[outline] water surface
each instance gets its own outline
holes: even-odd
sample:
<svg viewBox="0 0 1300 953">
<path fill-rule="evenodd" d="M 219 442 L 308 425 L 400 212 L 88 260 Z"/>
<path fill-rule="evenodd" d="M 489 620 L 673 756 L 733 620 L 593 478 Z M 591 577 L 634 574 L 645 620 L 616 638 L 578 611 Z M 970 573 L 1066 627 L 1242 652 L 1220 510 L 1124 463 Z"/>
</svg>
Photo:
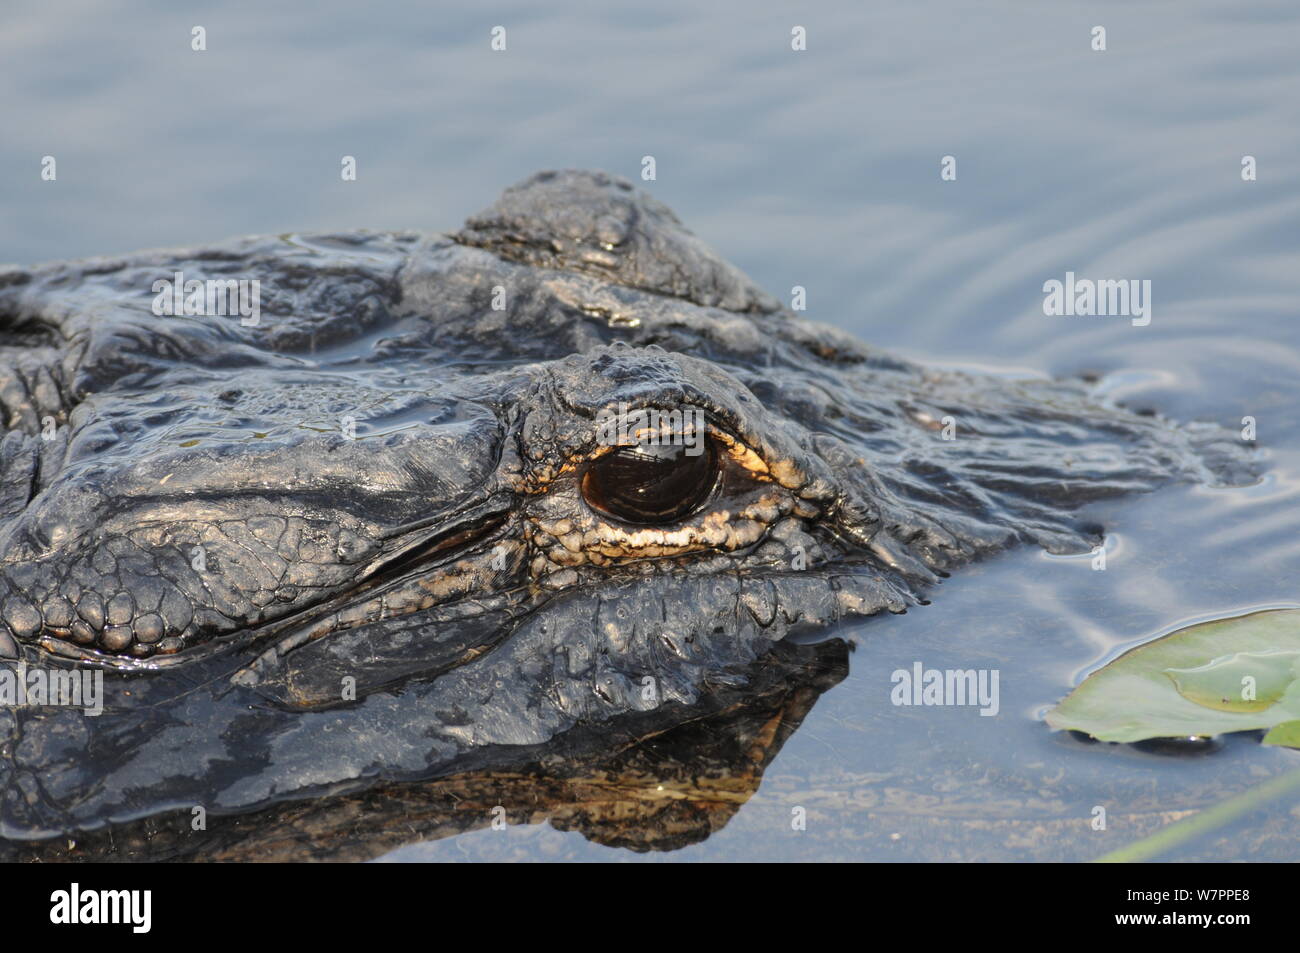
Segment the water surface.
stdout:
<svg viewBox="0 0 1300 953">
<path fill-rule="evenodd" d="M 857 627 L 850 675 L 821 698 L 736 817 L 700 845 L 643 856 L 536 824 L 484 830 L 401 848 L 390 859 L 1090 859 L 1300 763 L 1300 757 L 1239 736 L 1196 758 L 1084 742 L 1046 730 L 1040 715 L 1085 675 L 1126 648 L 1194 621 L 1300 603 L 1294 582 L 1300 569 L 1300 331 L 1300 9 L 1292 3 L 838 3 L 798 12 L 784 4 L 664 2 L 620 10 L 601 5 L 497 3 L 483 10 L 326 0 L 304 11 L 214 0 L 198 15 L 169 5 L 10 0 L 0 35 L 5 132 L 0 141 L 0 261 L 25 262 L 202 242 L 237 234 L 361 228 L 451 230 L 509 184 L 540 168 L 583 165 L 638 178 L 643 155 L 655 156 L 658 179 L 643 183 L 724 255 L 780 297 L 805 286 L 810 314 L 912 359 L 1002 373 L 1097 374 L 1103 391 L 1138 408 L 1237 427 L 1255 417 L 1267 472 L 1259 485 L 1242 489 L 1178 488 L 1094 509 L 1108 530 L 1108 570 L 1024 549 L 958 573 L 933 595 L 933 605 Z M 918 661 L 935 668 L 998 668 L 1001 712 L 890 706 L 890 672 Z M 1152 323 L 1138 328 L 1122 317 L 1045 317 L 1041 284 L 1066 273 L 1152 281 Z M 1298 859 L 1297 807 L 1273 804 L 1169 857 Z M 357 157 L 358 181 L 340 180 L 341 156 Z M 490 51 L 489 30 L 506 26 L 507 51 Z M 792 26 L 807 28 L 808 50 L 790 51 Z M 56 156 L 57 181 L 40 180 L 43 155 Z M 192 26 L 207 29 L 207 51 L 190 50 Z M 957 158 L 957 180 L 939 178 L 942 156 Z M 1094 25 L 1107 28 L 1107 51 L 1089 48 Z M 1241 180 L 1244 155 L 1256 157 L 1258 181 Z M 1109 812 L 1105 832 L 1089 825 L 1098 804 Z M 807 811 L 807 830 L 792 830 L 793 809 Z"/>
</svg>

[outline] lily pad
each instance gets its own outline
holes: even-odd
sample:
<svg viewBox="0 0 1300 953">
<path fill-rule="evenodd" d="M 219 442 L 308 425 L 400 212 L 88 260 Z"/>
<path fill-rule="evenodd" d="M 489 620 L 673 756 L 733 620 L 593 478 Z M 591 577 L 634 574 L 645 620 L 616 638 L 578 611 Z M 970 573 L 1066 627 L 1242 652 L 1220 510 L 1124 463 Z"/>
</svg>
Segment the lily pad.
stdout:
<svg viewBox="0 0 1300 953">
<path fill-rule="evenodd" d="M 1130 742 L 1159 737 L 1210 736 L 1228 732 L 1272 728 L 1266 743 L 1300 747 L 1300 610 L 1271 610 L 1187 627 L 1125 653 L 1090 676 L 1045 716 L 1051 728 L 1082 731 L 1102 741 Z"/>
<path fill-rule="evenodd" d="M 1272 728 L 1263 739 L 1263 744 L 1300 748 L 1300 720 L 1282 723 Z"/>
<path fill-rule="evenodd" d="M 1223 711 L 1257 712 L 1265 710 L 1278 702 L 1297 677 L 1297 663 L 1300 653 L 1292 652 L 1254 653 L 1238 652 L 1190 669 L 1169 669 L 1165 671 L 1181 695 L 1198 704 Z"/>
</svg>

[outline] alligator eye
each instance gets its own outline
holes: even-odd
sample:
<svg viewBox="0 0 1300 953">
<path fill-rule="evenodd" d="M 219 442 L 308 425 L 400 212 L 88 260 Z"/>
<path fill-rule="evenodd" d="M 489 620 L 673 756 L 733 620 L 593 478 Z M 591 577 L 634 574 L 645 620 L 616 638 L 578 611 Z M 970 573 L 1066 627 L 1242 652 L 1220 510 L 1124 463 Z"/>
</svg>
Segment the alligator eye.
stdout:
<svg viewBox="0 0 1300 953">
<path fill-rule="evenodd" d="M 671 523 L 691 514 L 705 502 L 716 484 L 719 470 L 712 440 L 707 439 L 692 449 L 679 443 L 657 444 L 646 442 L 613 450 L 591 462 L 582 479 L 581 490 L 587 503 L 606 514 L 628 523 L 647 525 Z"/>
</svg>

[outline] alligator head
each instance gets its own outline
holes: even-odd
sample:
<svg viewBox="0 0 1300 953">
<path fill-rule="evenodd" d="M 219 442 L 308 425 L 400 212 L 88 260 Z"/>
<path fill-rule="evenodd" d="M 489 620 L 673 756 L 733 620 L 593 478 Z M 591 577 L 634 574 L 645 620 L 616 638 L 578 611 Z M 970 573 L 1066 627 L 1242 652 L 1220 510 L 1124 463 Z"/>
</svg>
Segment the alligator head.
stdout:
<svg viewBox="0 0 1300 953">
<path fill-rule="evenodd" d="M 1217 426 L 1181 426 L 1101 402 L 1080 383 L 981 377 L 904 363 L 789 311 L 703 245 L 661 204 L 616 177 L 576 171 L 536 174 L 452 235 L 369 233 L 251 238 L 209 247 L 0 271 L 0 409 L 9 432 L 0 443 L 0 657 L 104 670 L 133 691 L 110 706 L 128 718 L 151 693 L 192 699 L 195 688 L 239 702 L 168 739 L 140 731 L 134 769 L 206 739 L 178 774 L 201 779 L 199 763 L 259 737 L 270 760 L 296 766 L 253 784 L 227 786 L 226 805 L 379 775 L 419 774 L 490 745 L 541 745 L 569 730 L 640 712 L 676 718 L 723 685 L 737 686 L 779 640 L 848 618 L 903 611 L 955 566 L 1022 541 L 1059 553 L 1088 551 L 1102 531 L 1076 512 L 1084 503 L 1177 480 L 1236 481 L 1247 473 L 1238 446 Z M 213 314 L 248 281 L 244 313 Z M 393 751 L 374 752 L 374 732 L 391 739 L 410 726 Z M 204 800 L 198 782 L 172 798 Z M 250 697 L 265 714 L 255 726 L 247 718 Z M 31 762 L 60 757 L 52 741 Z"/>
</svg>

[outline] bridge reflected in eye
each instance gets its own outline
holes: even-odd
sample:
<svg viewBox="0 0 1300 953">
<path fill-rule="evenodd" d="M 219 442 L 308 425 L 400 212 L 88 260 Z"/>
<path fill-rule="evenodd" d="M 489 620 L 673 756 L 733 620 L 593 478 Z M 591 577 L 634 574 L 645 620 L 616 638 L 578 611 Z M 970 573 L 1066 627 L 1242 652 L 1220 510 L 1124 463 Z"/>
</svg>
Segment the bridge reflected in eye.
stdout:
<svg viewBox="0 0 1300 953">
<path fill-rule="evenodd" d="M 647 441 L 614 449 L 593 461 L 584 473 L 581 483 L 582 495 L 588 504 L 602 513 L 624 522 L 639 525 L 661 525 L 673 523 L 694 513 L 710 498 L 718 482 L 719 470 L 718 456 L 712 439 L 704 439 L 700 444 L 689 446 L 682 443 L 656 443 Z"/>
</svg>

